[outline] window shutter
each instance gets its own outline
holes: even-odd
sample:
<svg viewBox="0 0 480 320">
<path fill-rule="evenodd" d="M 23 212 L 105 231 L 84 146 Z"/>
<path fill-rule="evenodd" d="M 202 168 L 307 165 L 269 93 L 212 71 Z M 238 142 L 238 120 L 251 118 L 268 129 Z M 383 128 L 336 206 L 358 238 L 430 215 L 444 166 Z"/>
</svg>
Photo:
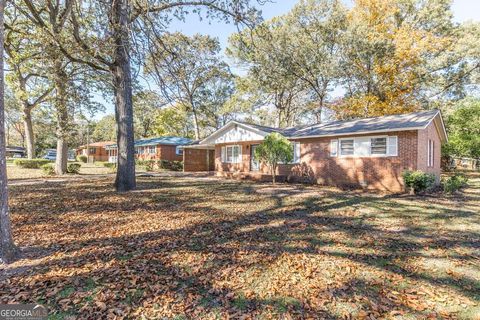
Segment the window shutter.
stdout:
<svg viewBox="0 0 480 320">
<path fill-rule="evenodd" d="M 397 136 L 390 136 L 388 137 L 387 154 L 390 156 L 398 156 L 398 140 Z"/>
<path fill-rule="evenodd" d="M 298 142 L 297 141 L 294 145 L 294 163 L 300 163 L 301 152 L 300 151 L 300 143 Z"/>
<path fill-rule="evenodd" d="M 221 162 L 223 162 L 224 164 L 225 160 L 225 146 L 224 146 L 222 147 L 221 148 Z"/>
<path fill-rule="evenodd" d="M 242 147 L 240 144 L 238 147 L 238 156 L 237 163 L 242 163 Z"/>
<path fill-rule="evenodd" d="M 338 140 L 334 139 L 336 140 L 331 140 L 330 145 L 330 156 L 332 157 L 336 157 L 338 153 Z"/>
<path fill-rule="evenodd" d="M 432 162 L 431 166 L 434 167 L 435 163 L 435 151 L 434 153 L 435 147 L 434 140 L 432 140 L 432 150 L 431 152 Z"/>
</svg>

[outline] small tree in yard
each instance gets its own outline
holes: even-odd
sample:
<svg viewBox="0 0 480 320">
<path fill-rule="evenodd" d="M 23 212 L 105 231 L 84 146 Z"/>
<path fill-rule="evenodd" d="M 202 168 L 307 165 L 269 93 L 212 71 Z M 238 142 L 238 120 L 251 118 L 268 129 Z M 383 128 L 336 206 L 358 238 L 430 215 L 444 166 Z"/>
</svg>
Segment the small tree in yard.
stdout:
<svg viewBox="0 0 480 320">
<path fill-rule="evenodd" d="M 293 146 L 285 137 L 278 133 L 271 133 L 265 137 L 264 141 L 255 149 L 255 157 L 261 161 L 266 162 L 269 166 L 271 171 L 273 184 L 275 184 L 276 180 L 276 171 L 279 163 L 290 163 L 293 159 Z"/>
</svg>

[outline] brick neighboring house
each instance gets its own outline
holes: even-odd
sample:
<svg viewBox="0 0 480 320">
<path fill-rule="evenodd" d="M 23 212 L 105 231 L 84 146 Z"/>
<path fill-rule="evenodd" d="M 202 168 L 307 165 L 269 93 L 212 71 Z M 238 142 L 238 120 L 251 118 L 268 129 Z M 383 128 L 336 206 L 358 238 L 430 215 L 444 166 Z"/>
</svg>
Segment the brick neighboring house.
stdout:
<svg viewBox="0 0 480 320">
<path fill-rule="evenodd" d="M 108 154 L 106 149 L 106 145 L 107 146 L 115 143 L 111 141 L 103 141 L 101 142 L 97 142 L 88 144 L 88 146 L 86 145 L 79 146 L 75 151 L 75 155 L 78 156 L 82 155 L 87 156 L 88 156 L 88 160 L 89 162 L 100 161 L 107 161 L 108 159 Z"/>
<path fill-rule="evenodd" d="M 191 144 L 192 140 L 187 138 L 181 137 L 165 136 L 167 137 L 158 137 L 139 140 L 135 141 L 135 155 L 136 159 L 149 160 L 158 160 L 179 161 L 183 161 L 183 149 L 178 146 Z M 108 154 L 108 162 L 117 163 L 117 144 L 111 144 L 106 147 Z"/>
<path fill-rule="evenodd" d="M 344 121 L 339 121 L 281 129 L 232 121 L 205 139 L 195 144 L 184 146 L 184 171 L 215 171 L 216 175 L 239 178 L 251 178 L 261 180 L 271 180 L 268 167 L 253 157 L 255 148 L 269 133 L 278 132 L 288 138 L 294 145 L 294 160 L 292 164 L 279 165 L 278 172 L 279 178 L 288 181 L 311 182 L 320 184 L 347 187 L 358 187 L 395 192 L 404 190 L 402 172 L 406 170 L 419 170 L 435 174 L 438 183 L 440 179 L 441 144 L 447 141 L 447 136 L 440 111 L 432 110 L 423 112 Z"/>
</svg>

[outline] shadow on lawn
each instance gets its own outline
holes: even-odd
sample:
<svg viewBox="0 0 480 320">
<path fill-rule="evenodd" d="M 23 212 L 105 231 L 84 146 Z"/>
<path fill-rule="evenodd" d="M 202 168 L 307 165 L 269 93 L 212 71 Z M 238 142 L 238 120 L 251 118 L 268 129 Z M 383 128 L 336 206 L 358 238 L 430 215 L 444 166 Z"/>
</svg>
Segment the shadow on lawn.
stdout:
<svg viewBox="0 0 480 320">
<path fill-rule="evenodd" d="M 191 215 L 205 215 L 206 221 L 174 229 L 163 229 L 131 235 L 109 236 L 80 240 L 62 240 L 47 249 L 65 255 L 58 259 L 54 257 L 37 265 L 30 273 L 38 280 L 45 274 L 56 268 L 87 270 L 73 275 L 58 275 L 41 284 L 35 281 L 25 283 L 25 290 L 36 290 L 35 299 L 44 296 L 48 305 L 58 311 L 68 292 L 58 296 L 48 297 L 48 291 L 60 284 L 62 290 L 70 287 L 85 294 L 80 303 L 69 304 L 69 313 L 93 316 L 98 316 L 107 312 L 91 301 L 107 289 L 112 290 L 121 283 L 122 288 L 112 297 L 102 297 L 113 303 L 119 316 L 124 312 L 132 316 L 134 311 L 149 306 L 154 311 L 167 303 L 182 305 L 179 312 L 191 317 L 219 313 L 260 315 L 265 312 L 281 315 L 287 312 L 295 317 L 340 318 L 342 311 L 329 309 L 328 304 L 332 299 L 346 301 L 354 295 L 362 302 L 357 307 L 368 311 L 379 305 L 381 314 L 386 315 L 394 309 L 417 315 L 421 314 L 404 301 L 385 294 L 396 289 L 393 285 L 386 283 L 379 284 L 361 279 L 350 279 L 319 290 L 316 297 L 295 298 L 275 295 L 262 299 L 227 286 L 219 288 L 215 278 L 233 267 L 235 272 L 255 267 L 267 268 L 286 254 L 302 254 L 341 259 L 428 283 L 435 287 L 446 286 L 479 302 L 480 283 L 466 276 L 439 277 L 409 269 L 405 261 L 413 257 L 422 257 L 424 248 L 440 249 L 463 248 L 480 249 L 479 233 L 459 231 L 438 235 L 432 230 L 407 219 L 419 208 L 417 203 L 405 204 L 410 199 L 429 207 L 422 199 L 404 198 L 402 203 L 389 201 L 395 196 L 352 195 L 336 192 L 320 192 L 320 197 L 307 197 L 295 202 L 290 198 L 298 193 L 294 187 L 269 194 L 259 191 L 270 186 L 247 183 L 208 181 L 176 181 L 172 179 L 140 181 L 138 191 L 117 196 L 105 184 L 93 187 L 87 183 L 76 185 L 51 184 L 30 191 L 42 199 L 55 198 L 59 187 L 66 186 L 61 198 L 63 202 L 44 217 L 46 223 L 77 210 L 71 205 L 81 206 L 91 204 L 80 211 L 90 215 L 88 221 L 72 223 L 57 221 L 59 226 L 65 226 L 65 232 L 76 232 L 80 229 L 89 230 L 95 227 L 95 213 L 109 206 L 114 210 L 121 210 L 125 216 L 138 210 L 154 212 L 167 209 L 172 218 L 180 218 L 186 211 Z M 478 224 L 478 215 L 471 211 L 437 208 L 435 213 L 424 212 L 423 219 L 435 220 L 463 216 Z M 173 255 L 190 252 L 212 257 L 206 263 L 196 269 L 180 264 Z M 372 223 L 372 217 L 381 211 L 384 216 L 404 220 L 404 229 L 390 230 Z M 222 206 L 242 205 L 252 210 L 241 214 L 226 214 Z M 25 210 L 23 203 L 16 203 L 11 207 L 14 213 Z M 480 257 L 460 254 L 455 258 L 467 261 Z M 270 200 L 265 208 L 256 208 L 265 197 Z M 365 208 L 375 208 L 376 212 L 369 214 L 360 211 Z M 21 281 L 22 275 L 10 277 L 11 282 Z M 198 193 L 186 193 L 183 188 L 194 188 Z M 25 223 L 35 223 L 35 218 L 28 219 L 22 214 Z M 216 196 L 215 204 L 209 203 L 208 195 Z M 113 195 L 121 199 L 113 204 L 109 198 Z M 6 294 L 7 287 L 1 283 L 0 293 Z M 337 233 L 345 236 L 336 238 L 328 235 Z M 99 264 L 100 268 L 87 268 L 92 264 Z M 337 214 L 340 210 L 351 214 Z M 248 259 L 244 255 L 256 257 Z"/>
</svg>

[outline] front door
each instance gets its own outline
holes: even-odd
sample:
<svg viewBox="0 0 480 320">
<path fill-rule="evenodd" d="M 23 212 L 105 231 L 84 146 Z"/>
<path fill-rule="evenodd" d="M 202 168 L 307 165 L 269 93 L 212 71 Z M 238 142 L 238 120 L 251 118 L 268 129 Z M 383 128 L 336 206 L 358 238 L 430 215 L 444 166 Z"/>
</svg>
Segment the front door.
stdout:
<svg viewBox="0 0 480 320">
<path fill-rule="evenodd" d="M 255 153 L 255 149 L 259 146 L 257 145 L 251 145 L 250 162 L 250 171 L 259 171 L 260 167 L 260 163 L 257 158 L 256 160 Z"/>
</svg>

